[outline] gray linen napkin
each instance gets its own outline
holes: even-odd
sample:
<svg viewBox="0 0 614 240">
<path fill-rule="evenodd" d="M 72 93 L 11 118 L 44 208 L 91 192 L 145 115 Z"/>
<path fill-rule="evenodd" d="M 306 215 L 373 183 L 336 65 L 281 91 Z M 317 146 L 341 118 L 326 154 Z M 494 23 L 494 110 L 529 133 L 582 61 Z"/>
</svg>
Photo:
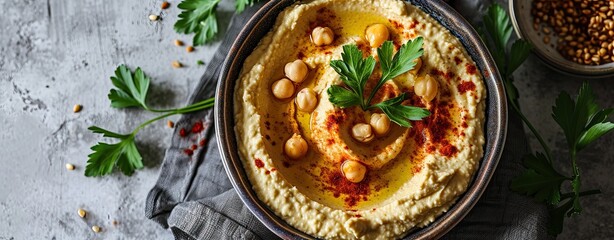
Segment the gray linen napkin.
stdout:
<svg viewBox="0 0 614 240">
<path fill-rule="evenodd" d="M 176 239 L 276 239 L 278 238 L 256 219 L 243 204 L 232 187 L 223 168 L 213 130 L 213 114 L 212 109 L 182 116 L 176 125 L 172 141 L 162 164 L 159 179 L 148 195 L 146 202 L 146 216 L 166 228 L 170 228 Z M 462 222 L 443 238 L 450 239 L 547 239 L 546 233 L 547 209 L 526 197 L 515 194 L 509 190 L 509 181 L 521 171 L 521 157 L 529 150 L 521 122 L 516 115 L 510 114 L 508 133 L 505 149 L 496 172 L 485 193 L 477 204 Z M 224 40 L 208 66 L 189 102 L 196 102 L 213 96 L 221 65 L 234 39 L 250 17 L 263 5 L 260 3 L 239 15 L 233 16 Z M 473 19 L 478 16 L 483 4 L 491 1 L 454 1 L 456 9 L 465 9 L 466 19 Z M 190 131 L 193 125 L 201 121 L 204 126 L 203 132 L 192 133 L 187 137 L 181 137 L 179 132 L 182 128 Z M 191 157 L 183 151 L 205 139 L 205 146 L 195 150 Z"/>
</svg>

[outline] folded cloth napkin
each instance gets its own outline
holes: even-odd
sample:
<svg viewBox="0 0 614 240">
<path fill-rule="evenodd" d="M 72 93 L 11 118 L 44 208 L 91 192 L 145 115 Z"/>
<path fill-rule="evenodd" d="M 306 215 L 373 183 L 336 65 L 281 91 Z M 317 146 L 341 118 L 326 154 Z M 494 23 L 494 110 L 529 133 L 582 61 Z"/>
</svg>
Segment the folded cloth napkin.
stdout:
<svg viewBox="0 0 614 240">
<path fill-rule="evenodd" d="M 187 115 L 183 115 L 176 125 L 171 144 L 162 163 L 159 179 L 148 195 L 146 202 L 146 216 L 166 228 L 170 228 L 176 239 L 276 239 L 278 238 L 253 216 L 241 201 L 229 181 L 222 165 L 213 130 L 213 112 L 211 109 Z M 481 199 L 462 222 L 444 237 L 451 239 L 541 239 L 546 238 L 547 211 L 545 207 L 534 202 L 528 198 L 509 191 L 509 183 L 511 178 L 518 175 L 522 168 L 521 157 L 529 150 L 521 121 L 511 112 L 505 149 L 495 174 Z M 213 96 L 221 65 L 234 39 L 248 20 L 263 4 L 260 3 L 238 15 L 233 16 L 225 38 L 211 61 L 189 101 L 193 103 Z M 465 12 L 470 16 L 476 16 L 480 8 L 471 8 L 473 14 Z M 182 137 L 181 129 L 185 130 L 187 136 Z"/>
</svg>

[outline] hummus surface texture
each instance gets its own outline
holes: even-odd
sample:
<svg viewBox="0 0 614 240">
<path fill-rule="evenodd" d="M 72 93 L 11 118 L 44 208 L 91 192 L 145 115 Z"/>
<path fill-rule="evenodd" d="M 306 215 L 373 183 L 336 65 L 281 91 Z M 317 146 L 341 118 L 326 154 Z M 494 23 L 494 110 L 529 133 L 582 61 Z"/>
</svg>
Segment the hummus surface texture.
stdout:
<svg viewBox="0 0 614 240">
<path fill-rule="evenodd" d="M 364 1 L 360 0 L 316 0 L 299 2 L 287 8 L 278 16 L 275 26 L 262 40 L 245 62 L 235 89 L 235 128 L 240 156 L 252 186 L 258 197 L 277 215 L 297 229 L 318 238 L 337 239 L 385 239 L 402 237 L 414 228 L 426 226 L 448 209 L 467 188 L 483 155 L 484 135 L 483 130 L 486 92 L 480 72 L 458 39 L 436 21 L 418 8 L 401 1 L 393 0 Z M 326 90 L 332 85 L 342 85 L 339 75 L 329 66 L 330 60 L 341 59 L 342 45 L 356 44 L 365 56 L 372 55 L 377 59 L 377 51 L 365 42 L 365 29 L 375 23 L 384 24 L 388 29 L 396 51 L 400 45 L 420 36 L 424 38 L 422 65 L 416 73 L 405 73 L 387 83 L 378 91 L 374 103 L 406 93 L 410 96 L 403 104 L 427 108 L 432 115 L 420 121 L 412 121 L 412 128 L 404 128 L 392 122 L 388 135 L 378 137 L 368 143 L 358 142 L 351 137 L 351 127 L 358 122 L 368 122 L 369 114 L 358 107 L 338 108 L 329 102 Z M 270 90 L 274 82 L 284 77 L 284 65 L 297 59 L 304 61 L 310 70 L 303 83 L 295 83 L 295 95 L 300 89 L 311 88 L 317 94 L 318 102 L 313 113 L 298 111 L 293 97 L 279 101 Z M 428 74 L 440 85 L 437 95 L 431 102 L 425 102 L 413 92 L 415 80 Z M 358 183 L 348 182 L 340 169 L 344 160 L 356 160 L 368 168 L 365 179 Z M 291 159 L 284 152 L 284 143 L 295 134 L 299 134 L 306 140 L 309 150 L 301 159 Z M 310 37 L 311 30 L 319 26 L 326 26 L 333 30 L 335 38 L 331 45 L 315 46 Z M 377 67 L 366 89 L 379 79 Z"/>
</svg>

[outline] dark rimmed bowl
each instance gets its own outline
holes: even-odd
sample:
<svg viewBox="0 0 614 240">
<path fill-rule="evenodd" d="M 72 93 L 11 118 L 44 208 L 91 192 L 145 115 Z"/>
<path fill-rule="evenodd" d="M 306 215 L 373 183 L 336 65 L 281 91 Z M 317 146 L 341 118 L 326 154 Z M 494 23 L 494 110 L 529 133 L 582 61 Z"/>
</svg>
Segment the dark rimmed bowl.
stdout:
<svg viewBox="0 0 614 240">
<path fill-rule="evenodd" d="M 408 0 L 414 5 L 420 8 L 452 32 L 462 43 L 479 68 L 483 77 L 487 88 L 485 132 L 486 145 L 483 158 L 471 184 L 466 191 L 451 208 L 426 227 L 409 232 L 407 237 L 413 239 L 432 239 L 441 237 L 461 221 L 476 203 L 484 191 L 494 173 L 503 149 L 507 127 L 507 111 L 506 98 L 501 79 L 493 59 L 480 39 L 478 34 L 468 22 L 450 6 L 439 0 Z M 239 156 L 234 128 L 234 92 L 236 83 L 244 61 L 274 24 L 278 14 L 296 1 L 292 0 L 269 1 L 250 19 L 233 44 L 222 67 L 221 73 L 217 88 L 214 113 L 216 135 L 224 166 L 232 184 L 241 199 L 252 213 L 269 229 L 282 238 L 289 239 L 314 238 L 288 225 L 284 220 L 277 216 L 262 202 L 258 198 L 252 188 Z"/>
</svg>

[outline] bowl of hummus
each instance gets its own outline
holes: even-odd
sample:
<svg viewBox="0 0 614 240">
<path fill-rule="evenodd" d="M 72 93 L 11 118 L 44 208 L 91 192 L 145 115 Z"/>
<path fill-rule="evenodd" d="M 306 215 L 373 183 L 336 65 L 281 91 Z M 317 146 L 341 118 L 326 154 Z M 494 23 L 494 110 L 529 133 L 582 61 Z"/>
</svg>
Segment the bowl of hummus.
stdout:
<svg viewBox="0 0 614 240">
<path fill-rule="evenodd" d="M 506 131 L 507 111 L 502 82 L 493 60 L 474 29 L 456 12 L 442 1 L 358 0 L 323 0 L 301 1 L 270 1 L 256 13 L 237 37 L 223 66 L 216 93 L 215 120 L 216 135 L 226 172 L 242 201 L 267 228 L 285 239 L 304 238 L 345 239 L 438 238 L 455 226 L 477 202 L 493 174 L 502 151 Z"/>
</svg>

